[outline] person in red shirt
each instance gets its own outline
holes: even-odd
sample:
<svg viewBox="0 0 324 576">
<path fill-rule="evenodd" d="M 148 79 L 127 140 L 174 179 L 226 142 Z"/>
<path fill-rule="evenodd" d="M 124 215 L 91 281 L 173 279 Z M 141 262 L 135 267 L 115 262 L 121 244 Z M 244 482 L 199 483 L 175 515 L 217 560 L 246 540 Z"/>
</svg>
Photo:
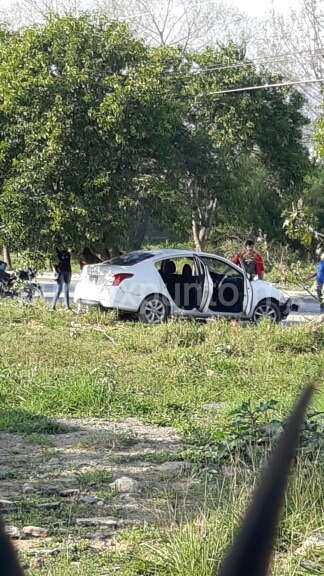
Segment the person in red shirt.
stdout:
<svg viewBox="0 0 324 576">
<path fill-rule="evenodd" d="M 246 240 L 245 248 L 245 252 L 237 254 L 233 260 L 236 265 L 240 265 L 240 258 L 243 262 L 245 267 L 246 272 L 253 276 L 258 276 L 259 280 L 264 280 L 264 265 L 263 260 L 261 255 L 257 253 L 254 249 L 254 244 L 253 240 Z"/>
</svg>

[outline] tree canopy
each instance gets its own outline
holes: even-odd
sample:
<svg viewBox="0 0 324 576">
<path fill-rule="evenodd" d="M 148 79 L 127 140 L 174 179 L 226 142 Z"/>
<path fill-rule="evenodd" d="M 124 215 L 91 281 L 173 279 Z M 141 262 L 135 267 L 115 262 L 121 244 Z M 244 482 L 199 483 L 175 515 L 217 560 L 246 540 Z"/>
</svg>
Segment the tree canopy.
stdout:
<svg viewBox="0 0 324 576">
<path fill-rule="evenodd" d="M 244 52 L 231 42 L 223 47 L 185 54 L 181 48 L 149 47 L 132 35 L 126 26 L 106 19 L 87 15 L 58 17 L 54 15 L 47 23 L 13 32 L 2 29 L 0 38 L 0 239 L 14 250 L 26 250 L 47 254 L 58 241 L 80 249 L 86 245 L 103 257 L 118 247 L 124 250 L 141 247 L 149 219 L 153 219 L 156 225 L 188 233 L 191 225 L 197 249 L 203 249 L 217 219 L 235 218 L 247 212 L 239 207 L 244 197 L 248 206 L 249 170 L 252 182 L 258 169 L 266 184 L 260 195 L 260 211 L 268 193 L 282 210 L 282 197 L 295 198 L 308 167 L 307 151 L 302 145 L 302 131 L 307 121 L 302 113 L 304 99 L 294 88 L 284 88 L 222 93 L 228 89 L 261 85 L 279 80 L 246 59 Z M 243 168 L 248 171 L 242 179 Z M 257 195 L 255 186 L 250 192 Z"/>
</svg>

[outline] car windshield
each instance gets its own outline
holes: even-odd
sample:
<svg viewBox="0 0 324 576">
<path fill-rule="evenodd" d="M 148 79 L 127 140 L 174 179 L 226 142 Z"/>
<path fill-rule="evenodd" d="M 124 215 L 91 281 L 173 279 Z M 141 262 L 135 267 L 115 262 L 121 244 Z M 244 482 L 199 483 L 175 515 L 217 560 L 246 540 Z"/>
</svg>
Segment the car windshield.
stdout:
<svg viewBox="0 0 324 576">
<path fill-rule="evenodd" d="M 127 266 L 131 266 L 153 257 L 155 255 L 151 252 L 145 251 L 135 251 L 125 254 L 123 254 L 108 261 L 108 263 L 112 265 Z"/>
</svg>

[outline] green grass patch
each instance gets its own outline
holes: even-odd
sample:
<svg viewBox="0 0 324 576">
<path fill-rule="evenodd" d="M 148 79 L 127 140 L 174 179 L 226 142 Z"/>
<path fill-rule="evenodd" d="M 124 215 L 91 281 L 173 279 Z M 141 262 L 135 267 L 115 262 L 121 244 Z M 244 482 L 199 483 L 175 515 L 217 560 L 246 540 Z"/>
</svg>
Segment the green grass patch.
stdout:
<svg viewBox="0 0 324 576">
<path fill-rule="evenodd" d="M 171 321 L 164 325 L 153 327 L 130 321 L 120 322 L 112 315 L 89 314 L 77 319 L 62 313 L 50 315 L 44 305 L 22 308 L 16 303 L 0 303 L 1 324 L 0 329 L 0 430 L 27 434 L 30 444 L 43 445 L 43 434 L 57 434 L 72 429 L 59 423 L 57 419 L 96 417 L 117 420 L 134 417 L 145 423 L 175 427 L 191 447 L 172 456 L 164 453 L 146 457 L 153 462 L 188 458 L 197 464 L 196 470 L 203 486 L 202 463 L 210 464 L 216 446 L 225 434 L 231 437 L 232 410 L 249 400 L 252 413 L 264 402 L 275 400 L 272 417 L 280 420 L 287 415 L 297 395 L 310 379 L 321 381 L 324 367 L 324 329 L 321 325 L 298 326 L 287 329 L 265 323 L 259 327 L 249 326 L 245 328 L 222 321 L 204 324 L 192 322 Z M 157 531 L 150 529 L 121 535 L 115 550 L 95 554 L 85 547 L 46 560 L 46 566 L 32 573 L 58 576 L 79 573 L 85 576 L 114 573 L 143 576 L 212 576 L 238 525 L 259 471 L 252 445 L 250 458 L 234 478 L 225 479 L 217 468 L 208 471 L 207 490 L 199 510 L 177 516 L 172 499 L 170 523 Z M 318 452 L 311 459 L 309 452 L 302 458 L 292 482 L 279 532 L 273 575 L 297 575 L 301 573 L 301 558 L 293 554 L 308 536 L 323 528 L 324 521 L 322 445 L 318 443 Z M 75 511 L 66 505 L 58 512 L 33 519 L 25 509 L 15 518 L 20 525 L 27 521 L 51 526 L 54 534 L 69 531 Z M 109 473 L 95 472 L 79 476 L 80 487 L 93 486 L 108 493 Z M 324 396 L 319 391 L 314 397 L 312 409 L 324 410 Z M 137 438 L 124 437 L 126 446 L 136 444 Z M 309 552 L 311 562 L 319 562 L 317 551 Z M 96 326 L 104 329 L 115 345 L 101 332 L 95 331 Z M 219 405 L 218 409 L 207 409 L 208 404 Z"/>
<path fill-rule="evenodd" d="M 289 329 L 265 324 L 260 327 L 250 326 L 244 328 L 220 321 L 204 324 L 172 321 L 165 325 L 153 327 L 134 322 L 118 322 L 109 318 L 89 315 L 77 320 L 77 327 L 71 326 L 71 317 L 63 314 L 50 315 L 45 307 L 21 308 L 14 304 L 1 304 L 0 309 L 2 320 L 0 331 L 1 362 L 0 367 L 0 429 L 30 433 L 57 433 L 62 428 L 52 419 L 78 417 L 103 417 L 113 419 L 137 417 L 145 422 L 176 427 L 188 437 L 212 433 L 228 419 L 228 412 L 242 402 L 251 398 L 254 404 L 262 400 L 274 399 L 278 401 L 278 415 L 286 414 L 293 400 L 308 379 L 322 377 L 324 361 L 324 329 L 320 326 L 302 326 Z M 98 321 L 115 342 L 115 346 L 101 333 L 92 329 Z M 220 413 L 205 410 L 204 405 L 209 403 L 223 403 Z M 323 397 L 318 393 L 314 402 L 318 409 L 324 408 Z"/>
</svg>

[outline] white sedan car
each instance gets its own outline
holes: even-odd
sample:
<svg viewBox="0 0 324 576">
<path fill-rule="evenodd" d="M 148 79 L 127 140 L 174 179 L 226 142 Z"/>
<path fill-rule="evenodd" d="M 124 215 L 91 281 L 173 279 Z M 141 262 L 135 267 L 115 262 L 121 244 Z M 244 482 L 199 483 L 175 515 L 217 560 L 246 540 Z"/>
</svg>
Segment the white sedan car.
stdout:
<svg viewBox="0 0 324 576">
<path fill-rule="evenodd" d="M 290 300 L 272 284 L 250 276 L 246 271 L 224 258 L 213 254 L 179 250 L 140 250 L 119 256 L 103 263 L 84 266 L 74 293 L 74 302 L 90 306 L 99 306 L 108 310 L 115 310 L 125 313 L 136 314 L 143 323 L 159 324 L 171 316 L 181 316 L 201 318 L 226 317 L 252 320 L 258 324 L 265 317 L 274 322 L 279 322 L 287 317 L 292 309 L 297 310 L 297 306 L 293 306 Z"/>
</svg>

